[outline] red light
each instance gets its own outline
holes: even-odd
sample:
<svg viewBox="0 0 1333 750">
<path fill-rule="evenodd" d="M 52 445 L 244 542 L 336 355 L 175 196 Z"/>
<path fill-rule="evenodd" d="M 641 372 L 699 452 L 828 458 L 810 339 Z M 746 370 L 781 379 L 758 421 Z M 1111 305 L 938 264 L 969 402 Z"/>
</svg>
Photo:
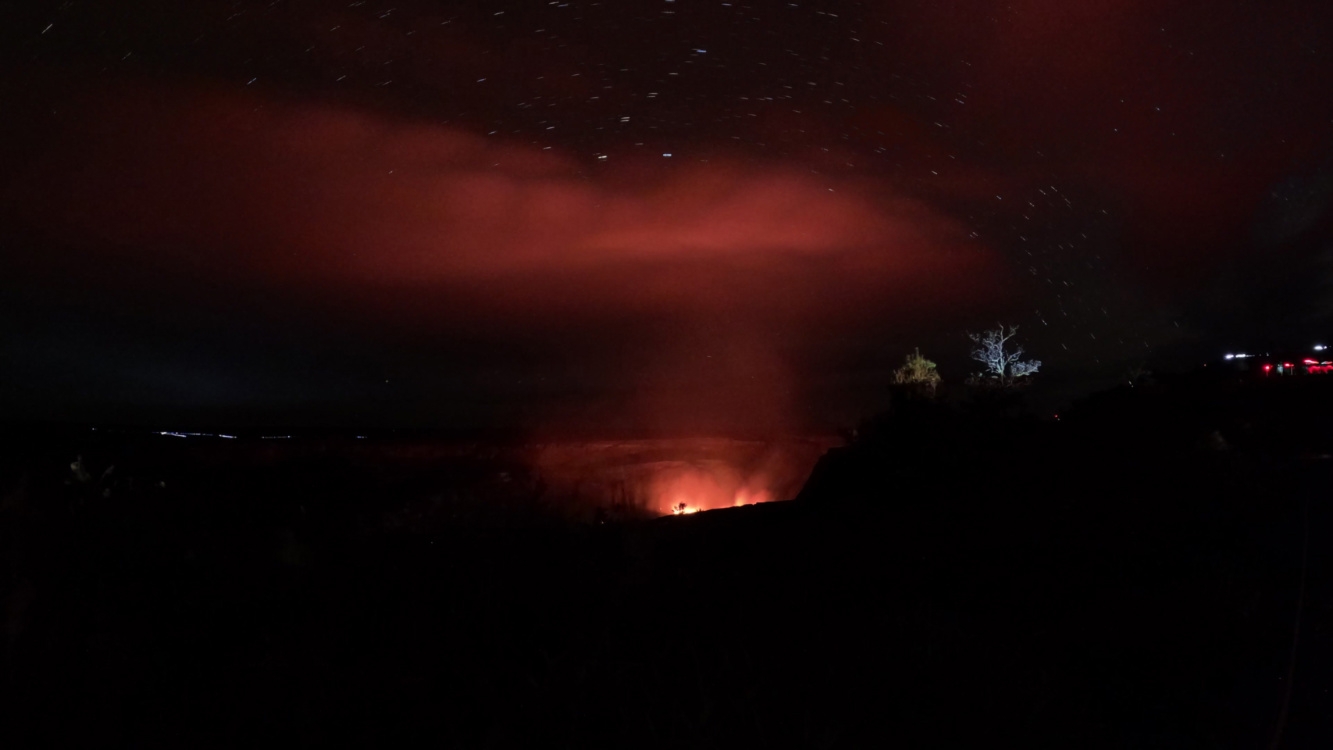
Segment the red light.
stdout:
<svg viewBox="0 0 1333 750">
<path fill-rule="evenodd" d="M 1264 371 L 1267 372 L 1271 371 L 1272 367 L 1272 365 L 1266 364 L 1262 367 Z"/>
<path fill-rule="evenodd" d="M 1319 363 L 1315 360 L 1308 358 L 1307 358 L 1303 360 L 1303 363 L 1309 365 L 1315 365 Z"/>
<path fill-rule="evenodd" d="M 1291 368 L 1293 367 L 1292 363 L 1283 363 L 1283 367 L 1286 368 Z"/>
</svg>

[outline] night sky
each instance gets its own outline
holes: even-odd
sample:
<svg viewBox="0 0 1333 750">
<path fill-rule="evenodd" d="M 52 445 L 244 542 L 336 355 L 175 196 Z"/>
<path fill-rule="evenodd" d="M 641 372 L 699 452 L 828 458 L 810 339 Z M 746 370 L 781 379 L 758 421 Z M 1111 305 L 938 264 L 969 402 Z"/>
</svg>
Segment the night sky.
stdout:
<svg viewBox="0 0 1333 750">
<path fill-rule="evenodd" d="M 1046 383 L 1066 394 L 1116 381 L 1129 366 L 1180 367 L 1237 347 L 1311 344 L 1333 332 L 1333 4 L 1321 1 L 1060 0 L 757 3 L 674 0 L 611 2 L 66 2 L 0 5 L 0 406 L 7 417 L 149 424 L 278 424 L 603 431 L 775 432 L 842 424 L 882 404 L 888 373 L 914 345 L 939 362 L 947 382 L 969 373 L 967 330 L 1015 322 Z"/>
</svg>

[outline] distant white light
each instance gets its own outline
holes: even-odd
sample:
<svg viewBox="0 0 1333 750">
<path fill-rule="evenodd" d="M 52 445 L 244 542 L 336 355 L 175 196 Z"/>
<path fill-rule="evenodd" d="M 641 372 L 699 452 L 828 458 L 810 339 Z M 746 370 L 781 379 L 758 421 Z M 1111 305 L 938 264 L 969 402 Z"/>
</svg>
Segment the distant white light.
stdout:
<svg viewBox="0 0 1333 750">
<path fill-rule="evenodd" d="M 1314 351 L 1322 351 L 1328 348 L 1324 345 L 1315 345 L 1313 348 Z"/>
<path fill-rule="evenodd" d="M 1224 358 L 1227 360 L 1231 360 L 1235 358 L 1237 356 L 1233 354 L 1226 354 Z"/>
<path fill-rule="evenodd" d="M 663 153 L 663 157 L 667 157 L 668 158 L 672 157 L 672 154 L 670 153 Z"/>
</svg>

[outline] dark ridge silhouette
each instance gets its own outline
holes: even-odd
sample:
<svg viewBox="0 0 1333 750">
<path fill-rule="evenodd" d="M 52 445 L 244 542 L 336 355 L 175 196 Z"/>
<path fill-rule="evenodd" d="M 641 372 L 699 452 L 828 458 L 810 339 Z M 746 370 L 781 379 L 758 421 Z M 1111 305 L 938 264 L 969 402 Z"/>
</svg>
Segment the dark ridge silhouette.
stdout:
<svg viewBox="0 0 1333 750">
<path fill-rule="evenodd" d="M 127 433 L 8 430 L 0 463 L 5 619 L 3 730 L 6 746 L 234 747 L 240 744 L 357 745 L 704 747 L 745 746 L 1088 747 L 1318 747 L 1328 738 L 1333 620 L 1331 469 L 1333 382 L 1315 378 L 1274 380 L 1203 371 L 1136 382 L 1086 399 L 1055 417 L 1028 413 L 1022 391 L 953 391 L 935 399 L 907 389 L 822 458 L 795 500 L 651 519 L 572 514 L 521 452 L 492 445 L 421 447 L 411 460 L 367 459 L 331 441 L 206 443 Z"/>
</svg>

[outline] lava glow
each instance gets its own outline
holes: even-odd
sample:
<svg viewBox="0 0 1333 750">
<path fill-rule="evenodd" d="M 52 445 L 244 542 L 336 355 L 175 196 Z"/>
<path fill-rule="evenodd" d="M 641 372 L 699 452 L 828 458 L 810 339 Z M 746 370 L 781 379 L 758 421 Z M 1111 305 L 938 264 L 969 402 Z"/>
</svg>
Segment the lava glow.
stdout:
<svg viewBox="0 0 1333 750">
<path fill-rule="evenodd" d="M 748 488 L 743 488 L 738 490 L 735 496 L 734 505 L 737 507 L 772 501 L 772 497 L 770 492 L 766 490 L 752 490 Z"/>
<path fill-rule="evenodd" d="M 748 441 L 720 438 L 688 438 L 577 442 L 554 442 L 541 445 L 530 458 L 537 473 L 547 482 L 547 493 L 575 514 L 595 515 L 594 506 L 613 516 L 636 517 L 679 515 L 793 498 L 798 494 L 818 460 L 827 450 L 843 443 L 834 435 L 773 441 Z"/>
<path fill-rule="evenodd" d="M 730 507 L 737 507 L 772 501 L 772 492 L 764 486 L 762 477 L 743 478 L 736 471 L 723 467 L 711 466 L 692 468 L 668 473 L 658 478 L 655 484 L 656 505 L 662 514 L 686 515 L 708 510 Z"/>
</svg>

